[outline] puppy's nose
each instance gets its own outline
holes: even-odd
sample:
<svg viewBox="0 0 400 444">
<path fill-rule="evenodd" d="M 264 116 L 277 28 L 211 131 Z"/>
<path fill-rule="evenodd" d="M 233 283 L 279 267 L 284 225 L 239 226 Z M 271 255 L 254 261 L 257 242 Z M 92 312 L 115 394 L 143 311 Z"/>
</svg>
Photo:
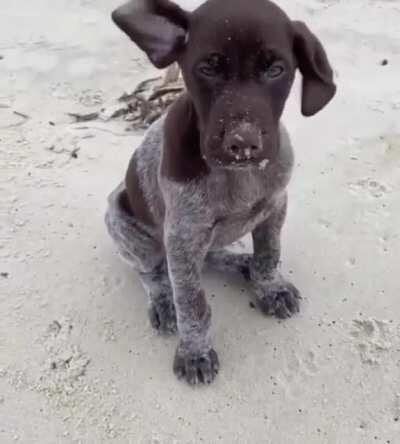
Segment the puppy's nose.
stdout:
<svg viewBox="0 0 400 444">
<path fill-rule="evenodd" d="M 236 128 L 235 128 L 226 135 L 224 142 L 224 149 L 226 153 L 230 157 L 237 161 L 243 161 L 258 158 L 260 153 L 262 150 L 261 132 L 249 124 L 243 124 Z"/>
</svg>

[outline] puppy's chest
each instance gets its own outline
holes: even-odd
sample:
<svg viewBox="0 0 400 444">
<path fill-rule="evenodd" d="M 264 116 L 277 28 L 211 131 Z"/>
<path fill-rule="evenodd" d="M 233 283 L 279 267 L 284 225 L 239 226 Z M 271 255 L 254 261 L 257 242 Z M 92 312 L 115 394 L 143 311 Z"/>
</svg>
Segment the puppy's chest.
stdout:
<svg viewBox="0 0 400 444">
<path fill-rule="evenodd" d="M 214 183 L 212 188 L 209 191 L 209 204 L 214 220 L 214 246 L 221 246 L 229 244 L 233 242 L 252 230 L 263 220 L 267 217 L 270 212 L 272 207 L 271 198 L 273 193 L 265 187 L 265 182 L 256 177 L 242 177 L 233 181 L 227 180 L 222 180 L 218 183 Z"/>
<path fill-rule="evenodd" d="M 208 203 L 210 206 L 213 214 L 216 219 L 234 219 L 238 217 L 242 218 L 247 214 L 250 216 L 260 204 L 261 201 L 265 201 L 272 190 L 266 190 L 265 181 L 262 177 L 243 173 L 240 175 L 227 175 L 213 178 L 208 185 Z"/>
</svg>

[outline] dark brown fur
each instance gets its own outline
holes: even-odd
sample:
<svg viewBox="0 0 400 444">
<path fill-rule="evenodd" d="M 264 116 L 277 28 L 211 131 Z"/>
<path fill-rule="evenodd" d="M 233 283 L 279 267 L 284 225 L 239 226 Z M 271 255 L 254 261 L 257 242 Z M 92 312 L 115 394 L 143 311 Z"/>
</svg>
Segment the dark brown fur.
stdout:
<svg viewBox="0 0 400 444">
<path fill-rule="evenodd" d="M 127 194 L 127 198 L 129 205 L 130 210 L 132 214 L 136 217 L 142 222 L 148 225 L 152 226 L 156 225 L 146 201 L 144 197 L 144 193 L 138 179 L 136 160 L 137 159 L 133 156 L 130 161 L 126 175 L 125 182 Z"/>
<path fill-rule="evenodd" d="M 171 108 L 166 118 L 165 127 L 165 136 L 164 143 L 166 148 L 163 154 L 163 158 L 161 166 L 161 174 L 168 177 L 171 176 L 180 181 L 189 181 L 208 173 L 209 167 L 201 156 L 199 130 L 197 126 L 197 120 L 193 104 L 187 94 L 183 94 Z"/>
</svg>

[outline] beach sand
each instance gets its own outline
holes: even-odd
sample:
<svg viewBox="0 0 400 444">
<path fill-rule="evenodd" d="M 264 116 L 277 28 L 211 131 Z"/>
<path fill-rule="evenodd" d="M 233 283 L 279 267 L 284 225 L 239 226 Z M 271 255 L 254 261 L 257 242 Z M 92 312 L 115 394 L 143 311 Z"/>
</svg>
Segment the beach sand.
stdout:
<svg viewBox="0 0 400 444">
<path fill-rule="evenodd" d="M 113 0 L 2 1 L 0 22 L 0 443 L 67 444 L 71 443 L 248 444 L 345 444 L 400 443 L 400 25 L 400 2 L 396 0 L 281 0 L 280 5 L 294 18 L 304 20 L 323 42 L 333 65 L 338 86 L 337 98 L 322 112 L 309 120 L 300 115 L 298 81 L 289 101 L 284 120 L 290 132 L 296 153 L 296 170 L 290 186 L 289 212 L 283 236 L 283 270 L 301 290 L 303 298 L 301 314 L 282 323 L 250 307 L 251 295 L 241 280 L 215 274 L 206 275 L 203 282 L 213 310 L 213 334 L 222 369 L 214 385 L 194 389 L 176 380 L 171 370 L 176 339 L 157 336 L 148 323 L 146 298 L 135 273 L 120 260 L 102 222 L 108 194 L 122 178 L 129 159 L 143 134 L 126 130 L 128 123 L 122 119 L 74 123 L 68 113 L 96 111 L 132 89 L 140 81 L 157 74 L 144 57 L 112 24 L 109 12 L 121 2 Z M 249 251 L 251 245 L 246 237 L 236 248 Z M 188 8 L 193 2 L 180 1 Z"/>
</svg>

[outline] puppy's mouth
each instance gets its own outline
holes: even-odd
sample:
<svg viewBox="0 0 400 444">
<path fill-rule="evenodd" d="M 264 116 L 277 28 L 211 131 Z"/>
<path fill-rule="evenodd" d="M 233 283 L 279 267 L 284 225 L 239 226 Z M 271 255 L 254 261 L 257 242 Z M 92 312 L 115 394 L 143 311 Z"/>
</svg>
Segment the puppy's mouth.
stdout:
<svg viewBox="0 0 400 444">
<path fill-rule="evenodd" d="M 266 169 L 271 160 L 265 157 L 257 159 L 230 159 L 228 160 L 217 157 L 202 155 L 203 159 L 209 167 L 217 169 L 234 170 L 258 169 L 262 170 Z"/>
</svg>

